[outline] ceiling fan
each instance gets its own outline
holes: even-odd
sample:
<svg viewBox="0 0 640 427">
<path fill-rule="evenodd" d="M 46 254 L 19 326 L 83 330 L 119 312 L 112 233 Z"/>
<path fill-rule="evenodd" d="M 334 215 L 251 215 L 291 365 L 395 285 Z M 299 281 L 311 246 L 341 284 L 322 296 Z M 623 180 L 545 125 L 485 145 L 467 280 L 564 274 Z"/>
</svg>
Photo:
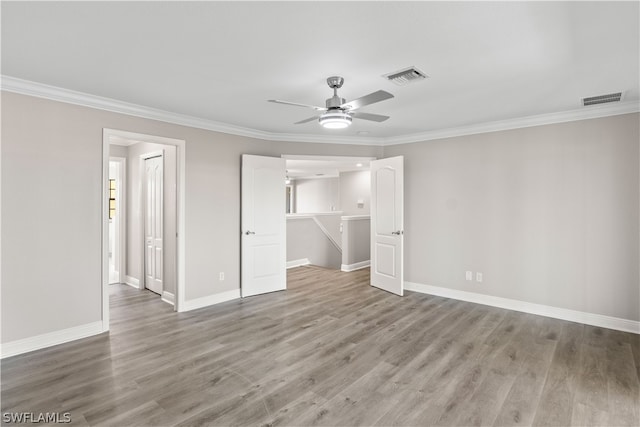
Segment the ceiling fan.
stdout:
<svg viewBox="0 0 640 427">
<path fill-rule="evenodd" d="M 326 107 L 321 107 L 291 102 L 279 100 L 268 100 L 268 102 L 297 106 L 313 109 L 323 113 L 295 123 L 293 124 L 303 124 L 317 119 L 323 127 L 333 129 L 345 128 L 351 124 L 353 118 L 381 122 L 389 119 L 389 116 L 366 113 L 355 111 L 362 107 L 395 97 L 382 89 L 348 102 L 343 98 L 339 97 L 337 93 L 337 89 L 341 88 L 344 82 L 344 78 L 337 76 L 327 78 L 327 85 L 334 90 L 334 95 L 326 100 Z"/>
</svg>

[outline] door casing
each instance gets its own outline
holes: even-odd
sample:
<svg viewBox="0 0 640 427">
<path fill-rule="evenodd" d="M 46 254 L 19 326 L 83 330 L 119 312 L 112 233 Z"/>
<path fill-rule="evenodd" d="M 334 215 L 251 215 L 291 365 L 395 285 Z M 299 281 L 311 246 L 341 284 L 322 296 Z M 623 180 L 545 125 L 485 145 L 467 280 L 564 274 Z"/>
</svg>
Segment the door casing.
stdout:
<svg viewBox="0 0 640 427">
<path fill-rule="evenodd" d="M 123 141 L 146 142 L 176 146 L 177 166 L 177 180 L 176 184 L 177 192 L 177 207 L 176 212 L 177 216 L 176 287 L 174 310 L 183 311 L 185 304 L 185 282 L 186 278 L 185 269 L 185 203 L 186 188 L 185 184 L 186 172 L 186 141 L 178 139 L 104 128 L 103 133 L 102 160 L 102 195 L 100 202 L 100 207 L 102 214 L 101 276 L 102 288 L 102 331 L 109 331 L 109 305 L 108 274 L 108 193 L 109 159 L 109 147 L 111 143 L 117 143 Z"/>
</svg>

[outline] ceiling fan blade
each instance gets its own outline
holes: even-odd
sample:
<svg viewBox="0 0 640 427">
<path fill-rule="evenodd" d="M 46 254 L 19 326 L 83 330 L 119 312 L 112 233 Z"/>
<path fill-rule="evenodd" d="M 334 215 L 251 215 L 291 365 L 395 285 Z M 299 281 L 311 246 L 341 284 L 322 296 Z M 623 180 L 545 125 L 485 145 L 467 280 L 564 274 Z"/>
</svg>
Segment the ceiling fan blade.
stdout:
<svg viewBox="0 0 640 427">
<path fill-rule="evenodd" d="M 314 106 L 305 104 L 291 102 L 279 100 L 268 100 L 268 102 L 276 103 L 280 104 L 296 106 L 314 109 L 314 110 L 319 111 L 326 111 L 327 109 L 323 107 Z"/>
<path fill-rule="evenodd" d="M 349 110 L 353 110 L 394 97 L 394 95 L 383 90 L 379 90 L 354 100 L 344 103 L 339 107 Z"/>
<path fill-rule="evenodd" d="M 359 112 L 355 112 L 351 114 L 351 115 L 356 118 L 378 122 L 382 122 L 390 118 L 389 116 L 375 114 Z"/>
<path fill-rule="evenodd" d="M 318 116 L 314 116 L 307 119 L 294 123 L 295 124 L 302 124 L 313 121 L 314 120 L 316 120 L 320 117 Z"/>
</svg>

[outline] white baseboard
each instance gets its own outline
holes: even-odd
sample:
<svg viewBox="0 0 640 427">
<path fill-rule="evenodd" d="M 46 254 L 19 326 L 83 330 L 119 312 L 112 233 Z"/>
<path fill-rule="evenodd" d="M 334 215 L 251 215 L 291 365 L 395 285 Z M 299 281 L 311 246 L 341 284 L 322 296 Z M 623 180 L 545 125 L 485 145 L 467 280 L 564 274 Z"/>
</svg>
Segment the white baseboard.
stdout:
<svg viewBox="0 0 640 427">
<path fill-rule="evenodd" d="M 175 303 L 175 295 L 172 293 L 165 291 L 164 290 L 161 296 L 162 301 L 163 301 L 172 305 L 176 304 Z"/>
<path fill-rule="evenodd" d="M 140 281 L 136 278 L 131 276 L 125 275 L 125 279 L 124 283 L 137 289 L 140 289 Z"/>
<path fill-rule="evenodd" d="M 342 264 L 341 267 L 341 271 L 345 272 L 349 272 L 369 267 L 370 265 L 370 260 L 365 260 L 367 261 L 364 261 L 352 264 Z"/>
<path fill-rule="evenodd" d="M 193 310 L 209 306 L 228 301 L 240 298 L 240 291 L 241 290 L 237 289 L 208 296 L 185 301 L 180 308 L 181 312 Z"/>
<path fill-rule="evenodd" d="M 0 358 L 4 358 L 13 356 L 56 345 L 99 334 L 106 331 L 103 327 L 102 320 L 66 329 L 51 332 L 23 339 L 5 343 L 1 345 L 1 350 Z"/>
<path fill-rule="evenodd" d="M 631 320 L 562 308 L 493 296 L 470 292 L 446 288 L 404 281 L 404 290 L 412 291 L 496 307 L 533 314 L 595 326 L 638 334 L 640 334 L 640 322 Z"/>
<path fill-rule="evenodd" d="M 287 260 L 286 268 L 288 269 L 306 265 L 310 265 L 310 263 L 309 259 L 305 258 L 296 260 L 288 261 Z"/>
</svg>

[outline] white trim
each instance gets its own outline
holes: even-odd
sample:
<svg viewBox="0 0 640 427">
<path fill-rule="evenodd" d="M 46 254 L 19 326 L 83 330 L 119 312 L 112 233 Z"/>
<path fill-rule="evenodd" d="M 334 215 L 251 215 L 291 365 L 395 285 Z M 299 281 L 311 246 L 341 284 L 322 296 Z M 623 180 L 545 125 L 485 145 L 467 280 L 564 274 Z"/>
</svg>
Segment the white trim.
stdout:
<svg viewBox="0 0 640 427">
<path fill-rule="evenodd" d="M 5 91 L 57 101 L 149 119 L 201 129 L 265 140 L 299 142 L 328 143 L 366 145 L 380 145 L 377 140 L 369 137 L 326 136 L 302 134 L 281 134 L 262 131 L 191 116 L 171 112 L 80 92 L 4 75 L 1 75 L 1 89 Z"/>
<path fill-rule="evenodd" d="M 343 211 L 332 211 L 330 212 L 306 213 L 295 213 L 287 214 L 286 217 L 288 219 L 298 219 L 311 218 L 317 216 L 322 216 L 339 215 L 343 213 Z"/>
<path fill-rule="evenodd" d="M 84 338 L 105 332 L 103 329 L 103 321 L 97 321 L 91 323 L 39 335 L 2 344 L 0 358 L 5 358 L 64 343 Z"/>
<path fill-rule="evenodd" d="M 640 334 L 640 322 L 626 319 L 556 307 L 517 300 L 470 292 L 404 281 L 404 286 L 406 290 L 465 301 L 543 316 L 611 329 L 638 334 Z"/>
<path fill-rule="evenodd" d="M 369 267 L 370 265 L 370 260 L 366 260 L 366 261 L 359 262 L 351 264 L 341 264 L 341 271 L 345 272 L 349 272 Z"/>
<path fill-rule="evenodd" d="M 109 238 L 108 231 L 108 224 L 109 220 L 108 216 L 109 210 L 108 202 L 109 198 L 109 145 L 103 134 L 102 155 L 102 196 L 100 201 L 101 217 L 102 224 L 101 231 L 101 262 L 102 298 L 101 317 L 102 331 L 109 331 L 109 268 L 108 254 L 109 250 L 108 245 Z"/>
<path fill-rule="evenodd" d="M 240 298 L 240 291 L 241 290 L 238 289 L 215 294 L 204 297 L 184 301 L 183 305 L 181 306 L 179 311 L 189 311 L 197 309 L 206 307 Z"/>
<path fill-rule="evenodd" d="M 176 146 L 177 174 L 177 234 L 176 273 L 177 277 L 174 310 L 181 311 L 181 306 L 184 302 L 186 283 L 185 231 L 186 179 L 186 141 L 172 138 L 142 134 L 126 131 L 103 128 L 103 174 L 108 172 L 108 163 L 109 143 L 115 140 L 129 140 L 139 142 L 148 142 Z M 107 255 L 109 247 L 105 250 L 103 241 L 102 261 L 104 270 L 106 265 L 106 269 L 103 273 L 103 322 L 108 329 L 108 263 Z M 107 235 L 107 226 L 106 211 L 103 205 L 103 240 Z M 139 290 L 141 281 L 126 275 L 125 283 L 130 284 L 137 282 Z M 107 195 L 106 189 L 108 180 L 103 177 L 104 194 Z M 129 283 L 129 279 L 134 279 Z"/>
<path fill-rule="evenodd" d="M 348 216 L 342 216 L 341 219 L 343 221 L 347 221 L 366 220 L 370 220 L 370 215 L 352 215 Z"/>
<path fill-rule="evenodd" d="M 622 102 L 583 107 L 579 109 L 558 112 L 503 120 L 424 132 L 385 139 L 383 146 L 397 145 L 462 136 L 471 135 L 539 126 L 598 118 L 640 112 L 640 102 Z"/>
<path fill-rule="evenodd" d="M 565 111 L 517 118 L 445 129 L 436 130 L 394 137 L 367 137 L 274 133 L 227 124 L 215 121 L 161 110 L 52 86 L 8 76 L 1 75 L 1 89 L 5 91 L 104 110 L 123 114 L 201 129 L 271 141 L 323 143 L 382 146 L 395 145 L 468 135 L 568 122 L 640 112 L 640 103 L 634 101 L 603 104 Z"/>
<path fill-rule="evenodd" d="M 280 158 L 284 158 L 288 160 L 309 160 L 316 161 L 339 162 L 344 161 L 352 163 L 367 163 L 378 158 L 374 157 L 345 156 L 318 155 L 306 155 L 286 154 L 282 154 Z M 360 170 L 367 170 L 366 169 L 357 169 Z"/>
<path fill-rule="evenodd" d="M 169 304 L 174 305 L 175 305 L 175 296 L 174 294 L 164 290 L 161 296 L 161 300 Z"/>
<path fill-rule="evenodd" d="M 136 278 L 128 275 L 125 275 L 124 283 L 137 289 L 141 289 L 140 287 L 140 283 L 139 279 Z"/>
<path fill-rule="evenodd" d="M 333 238 L 325 226 L 320 222 L 316 216 L 313 216 L 311 219 L 313 220 L 323 233 L 329 240 L 340 253 L 342 253 L 342 249 L 340 244 Z"/>
<path fill-rule="evenodd" d="M 310 262 L 308 258 L 302 258 L 304 259 L 299 259 L 295 260 L 287 261 L 286 266 L 287 269 L 293 268 L 301 266 L 310 265 Z"/>
</svg>

